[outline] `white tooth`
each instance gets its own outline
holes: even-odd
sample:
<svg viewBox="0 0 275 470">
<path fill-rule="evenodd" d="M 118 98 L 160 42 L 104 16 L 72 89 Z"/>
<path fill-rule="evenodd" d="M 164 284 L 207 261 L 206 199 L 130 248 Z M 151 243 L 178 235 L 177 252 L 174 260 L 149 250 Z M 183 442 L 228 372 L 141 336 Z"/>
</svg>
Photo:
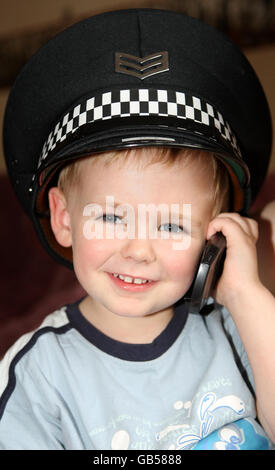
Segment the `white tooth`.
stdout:
<svg viewBox="0 0 275 470">
<path fill-rule="evenodd" d="M 138 284 L 142 284 L 140 283 L 144 284 L 148 282 L 150 282 L 150 281 L 139 279 L 141 278 L 135 278 L 134 281 L 134 283 Z"/>
<path fill-rule="evenodd" d="M 113 273 L 114 278 L 115 277 L 118 277 L 125 282 L 130 283 L 141 284 L 145 284 L 147 282 L 152 282 L 149 280 L 143 280 L 139 278 L 133 278 L 126 276 L 120 275 L 122 274 Z"/>
<path fill-rule="evenodd" d="M 125 276 L 125 277 L 121 275 L 119 275 L 119 278 L 125 282 L 128 283 L 132 283 L 133 281 L 134 280 L 130 277 Z"/>
</svg>

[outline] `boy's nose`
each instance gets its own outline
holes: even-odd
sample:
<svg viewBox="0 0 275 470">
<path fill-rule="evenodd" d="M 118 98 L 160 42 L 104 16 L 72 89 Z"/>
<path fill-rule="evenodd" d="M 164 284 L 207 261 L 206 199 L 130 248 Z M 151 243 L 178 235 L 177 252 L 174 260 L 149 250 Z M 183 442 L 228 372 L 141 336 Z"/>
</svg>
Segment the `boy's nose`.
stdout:
<svg viewBox="0 0 275 470">
<path fill-rule="evenodd" d="M 136 239 L 127 239 L 123 245 L 121 251 L 122 256 L 125 258 L 131 258 L 138 262 L 143 262 L 150 263 L 156 260 L 156 256 L 151 243 L 148 239 L 144 240 L 135 238 Z"/>
</svg>

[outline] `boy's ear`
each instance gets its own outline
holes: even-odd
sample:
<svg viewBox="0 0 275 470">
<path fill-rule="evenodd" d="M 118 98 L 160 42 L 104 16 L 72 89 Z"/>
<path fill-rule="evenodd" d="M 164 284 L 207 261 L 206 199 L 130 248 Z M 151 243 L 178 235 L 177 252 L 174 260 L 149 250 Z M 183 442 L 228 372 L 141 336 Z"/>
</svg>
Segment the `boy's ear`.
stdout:
<svg viewBox="0 0 275 470">
<path fill-rule="evenodd" d="M 52 229 L 56 239 L 59 244 L 64 247 L 68 247 L 72 246 L 72 241 L 70 220 L 70 216 L 67 210 L 67 202 L 65 197 L 62 191 L 57 187 L 53 187 L 49 189 L 48 197 L 51 217 L 50 220 Z"/>
</svg>

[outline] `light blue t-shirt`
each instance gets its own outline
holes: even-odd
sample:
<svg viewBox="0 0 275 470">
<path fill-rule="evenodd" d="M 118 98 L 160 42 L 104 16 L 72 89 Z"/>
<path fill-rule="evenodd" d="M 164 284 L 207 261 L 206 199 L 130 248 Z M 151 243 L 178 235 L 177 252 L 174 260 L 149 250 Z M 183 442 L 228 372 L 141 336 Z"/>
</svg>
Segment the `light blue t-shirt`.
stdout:
<svg viewBox="0 0 275 470">
<path fill-rule="evenodd" d="M 271 444 L 257 421 L 253 393 L 253 379 L 246 355 L 233 322 L 228 313 L 218 306 L 206 317 L 187 313 L 186 305 L 180 303 L 175 306 L 173 318 L 163 332 L 151 344 L 129 344 L 120 342 L 106 336 L 87 321 L 78 308 L 81 299 L 76 303 L 65 306 L 47 316 L 38 329 L 21 337 L 7 352 L 0 365 L 0 449 L 136 450 L 225 449 L 269 449 Z"/>
</svg>

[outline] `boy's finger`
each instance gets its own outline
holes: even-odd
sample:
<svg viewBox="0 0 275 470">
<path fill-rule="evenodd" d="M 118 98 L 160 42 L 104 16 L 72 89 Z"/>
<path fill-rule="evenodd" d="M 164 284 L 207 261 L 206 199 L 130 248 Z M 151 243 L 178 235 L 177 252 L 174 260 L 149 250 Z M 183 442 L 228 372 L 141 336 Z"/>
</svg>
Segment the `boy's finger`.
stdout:
<svg viewBox="0 0 275 470">
<path fill-rule="evenodd" d="M 218 216 L 210 222 L 207 232 L 206 238 L 208 239 L 217 232 L 221 231 L 225 237 L 233 241 L 239 239 L 241 235 L 248 237 L 256 241 L 258 236 L 258 232 L 257 223 L 255 225 L 254 221 L 248 221 L 241 218 L 235 217 L 230 214 L 223 214 L 222 216 Z"/>
<path fill-rule="evenodd" d="M 244 217 L 237 213 L 226 213 L 226 216 L 230 218 L 240 224 L 244 231 L 256 241 L 258 240 L 258 222 L 253 219 L 249 217 Z"/>
</svg>

